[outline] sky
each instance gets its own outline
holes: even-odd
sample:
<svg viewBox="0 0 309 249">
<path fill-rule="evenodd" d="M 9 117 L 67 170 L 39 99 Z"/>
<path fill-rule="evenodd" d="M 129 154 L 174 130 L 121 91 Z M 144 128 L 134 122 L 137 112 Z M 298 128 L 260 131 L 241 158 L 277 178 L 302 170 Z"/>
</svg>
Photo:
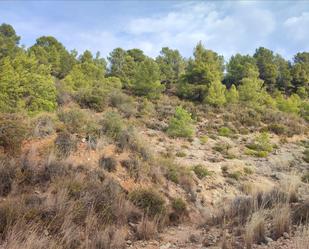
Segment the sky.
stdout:
<svg viewBox="0 0 309 249">
<path fill-rule="evenodd" d="M 192 56 L 194 46 L 200 41 L 208 48 L 215 51 L 227 59 L 235 53 L 248 54 L 253 54 L 256 48 L 262 46 L 273 50 L 290 60 L 296 52 L 309 51 L 309 1 L 271 1 L 267 0 L 253 1 L 163 1 L 148 0 L 132 1 L 128 0 L 100 1 L 69 1 L 31 1 L 27 0 L 21 1 L 12 0 L 8 1 L 0 0 L 0 23 L 7 23 L 12 25 L 21 37 L 21 44 L 29 47 L 35 43 L 36 38 L 45 35 L 55 36 L 68 50 L 77 49 L 80 53 L 87 49 L 93 52 L 100 51 L 101 55 L 105 57 L 116 47 L 121 47 L 125 49 L 140 48 L 148 55 L 154 57 L 158 55 L 162 47 L 167 46 L 180 51 L 183 56 L 187 57 Z"/>
</svg>

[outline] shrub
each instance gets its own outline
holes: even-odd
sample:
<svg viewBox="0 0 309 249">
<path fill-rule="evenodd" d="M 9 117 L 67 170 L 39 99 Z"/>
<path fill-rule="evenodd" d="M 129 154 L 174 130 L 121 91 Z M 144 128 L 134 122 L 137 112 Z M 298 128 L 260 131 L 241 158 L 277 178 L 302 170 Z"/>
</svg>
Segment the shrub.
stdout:
<svg viewBox="0 0 309 249">
<path fill-rule="evenodd" d="M 115 107 L 120 111 L 126 116 L 128 117 L 136 114 L 137 113 L 137 109 L 136 104 L 134 101 L 134 98 L 125 94 L 120 91 L 115 91 L 110 94 L 110 102 L 111 106 Z"/>
<path fill-rule="evenodd" d="M 254 173 L 253 169 L 248 167 L 244 167 L 244 173 L 248 175 L 252 175 Z"/>
<path fill-rule="evenodd" d="M 71 109 L 67 110 L 63 110 L 58 113 L 59 120 L 63 122 L 65 125 L 67 130 L 71 133 L 79 133 L 84 132 L 86 125 L 87 121 L 85 113 L 79 109 Z"/>
<path fill-rule="evenodd" d="M 76 140 L 73 135 L 70 134 L 66 132 L 62 132 L 58 134 L 56 140 L 55 139 L 56 154 L 60 157 L 68 157 L 70 153 L 76 149 L 76 144 L 77 146 Z"/>
<path fill-rule="evenodd" d="M 52 116 L 50 115 L 41 115 L 35 120 L 34 125 L 33 135 L 36 137 L 41 137 L 39 138 L 45 137 L 54 133 L 54 120 Z"/>
<path fill-rule="evenodd" d="M 270 141 L 269 137 L 267 133 L 262 133 L 255 137 L 255 138 L 253 142 L 249 144 L 245 145 L 251 150 L 247 150 L 246 153 L 248 154 L 252 154 L 259 157 L 266 157 L 270 151 L 271 152 L 273 150 L 273 146 L 270 142 Z"/>
<path fill-rule="evenodd" d="M 146 216 L 144 216 L 141 221 L 137 224 L 136 231 L 136 235 L 137 239 L 144 240 L 154 239 L 158 232 L 158 224 L 156 220 L 151 220 Z"/>
<path fill-rule="evenodd" d="M 303 175 L 301 179 L 304 183 L 309 183 L 309 171 Z"/>
<path fill-rule="evenodd" d="M 292 215 L 293 219 L 293 223 L 298 225 L 301 224 L 308 224 L 309 222 L 309 200 L 308 198 L 293 208 L 293 213 Z"/>
<path fill-rule="evenodd" d="M 119 113 L 115 112 L 107 112 L 104 118 L 103 123 L 103 131 L 110 137 L 115 138 L 115 139 L 119 137 L 125 126 L 122 118 Z"/>
<path fill-rule="evenodd" d="M 1 115 L 0 118 L 0 146 L 3 146 L 5 152 L 11 155 L 15 155 L 20 153 L 21 147 L 23 140 L 27 137 L 28 133 L 28 128 L 24 121 L 23 122 L 22 117 L 14 116 L 16 115 Z"/>
<path fill-rule="evenodd" d="M 147 189 L 143 188 L 141 189 L 137 189 L 130 193 L 129 196 L 130 200 L 138 207 L 142 209 L 145 213 L 151 216 L 159 215 L 164 213 L 165 211 L 165 202 L 163 198 L 160 194 L 155 191 L 151 189 Z"/>
<path fill-rule="evenodd" d="M 194 133 L 193 121 L 191 117 L 191 114 L 181 107 L 177 107 L 173 118 L 170 120 L 169 125 L 167 131 L 168 135 L 172 136 L 173 137 L 192 137 Z"/>
<path fill-rule="evenodd" d="M 237 181 L 240 180 L 241 176 L 242 175 L 240 171 L 236 171 L 231 173 L 230 174 L 229 172 L 228 177 L 233 179 Z"/>
<path fill-rule="evenodd" d="M 278 135 L 286 134 L 287 130 L 287 128 L 283 125 L 274 123 L 274 124 L 267 125 L 269 126 L 267 127 L 269 131 L 274 133 Z"/>
<path fill-rule="evenodd" d="M 309 163 L 309 149 L 306 149 L 303 154 L 304 154 L 303 158 L 305 162 Z"/>
<path fill-rule="evenodd" d="M 99 166 L 104 169 L 110 172 L 114 171 L 116 170 L 117 162 L 115 158 L 113 157 L 106 157 L 104 156 L 100 158 L 99 162 Z"/>
<path fill-rule="evenodd" d="M 221 127 L 219 130 L 219 135 L 222 136 L 227 137 L 231 136 L 232 132 L 228 127 Z"/>
<path fill-rule="evenodd" d="M 175 198 L 177 199 L 173 199 L 172 203 L 172 207 L 175 212 L 180 215 L 183 215 L 186 211 L 186 203 L 183 199 L 179 198 Z"/>
<path fill-rule="evenodd" d="M 177 157 L 186 157 L 186 153 L 182 151 L 178 151 L 176 154 Z"/>
<path fill-rule="evenodd" d="M 200 138 L 201 145 L 202 144 L 206 144 L 208 141 L 208 136 L 204 135 L 203 134 Z"/>
<path fill-rule="evenodd" d="M 105 108 L 107 105 L 108 100 L 107 95 L 108 97 L 108 92 L 101 87 L 93 87 L 89 88 L 84 88 L 79 90 L 75 96 L 75 98 L 79 105 L 83 108 L 87 108 L 92 109 L 98 112 L 102 112 Z"/>
<path fill-rule="evenodd" d="M 0 196 L 5 196 L 9 194 L 12 188 L 12 184 L 15 177 L 15 175 L 16 171 L 14 162 L 9 160 L 6 158 L 0 158 Z"/>
<path fill-rule="evenodd" d="M 197 165 L 193 167 L 193 170 L 196 175 L 199 179 L 202 179 L 207 176 L 211 174 L 210 173 L 204 166 L 200 165 Z"/>
</svg>

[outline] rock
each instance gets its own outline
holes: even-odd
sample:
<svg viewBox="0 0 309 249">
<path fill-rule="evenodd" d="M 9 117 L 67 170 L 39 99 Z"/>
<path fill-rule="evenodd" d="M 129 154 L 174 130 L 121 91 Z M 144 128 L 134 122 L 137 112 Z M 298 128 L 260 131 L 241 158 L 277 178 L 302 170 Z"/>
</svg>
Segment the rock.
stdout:
<svg viewBox="0 0 309 249">
<path fill-rule="evenodd" d="M 289 239 L 290 237 L 288 233 L 286 231 L 285 233 L 284 231 L 283 236 L 285 239 Z"/>
<path fill-rule="evenodd" d="M 49 235 L 48 229 L 47 231 L 45 228 L 44 233 L 44 235 L 47 236 Z"/>
<path fill-rule="evenodd" d="M 198 243 L 199 241 L 199 236 L 195 234 L 191 234 L 189 237 L 189 241 L 192 243 Z"/>
<path fill-rule="evenodd" d="M 167 249 L 171 247 L 171 242 L 170 244 L 169 242 L 165 244 L 160 246 L 160 249 Z"/>
<path fill-rule="evenodd" d="M 132 241 L 130 240 L 128 240 L 126 241 L 127 245 L 131 245 L 132 243 Z"/>
<path fill-rule="evenodd" d="M 271 237 L 266 237 L 265 239 L 267 243 L 267 244 L 274 241 L 272 240 L 274 239 L 269 238 Z"/>
</svg>

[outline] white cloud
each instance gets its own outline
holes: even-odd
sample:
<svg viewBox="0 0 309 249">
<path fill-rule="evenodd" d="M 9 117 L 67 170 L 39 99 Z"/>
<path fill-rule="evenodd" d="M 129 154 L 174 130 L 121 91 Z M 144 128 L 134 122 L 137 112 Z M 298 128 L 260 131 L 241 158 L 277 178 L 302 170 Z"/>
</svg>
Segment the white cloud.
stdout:
<svg viewBox="0 0 309 249">
<path fill-rule="evenodd" d="M 292 39 L 294 39 L 300 41 L 306 39 L 307 44 L 308 43 L 309 29 L 309 12 L 303 12 L 300 16 L 296 16 L 288 18 L 284 23 L 284 25 L 287 29 L 289 32 L 291 40 Z"/>
</svg>

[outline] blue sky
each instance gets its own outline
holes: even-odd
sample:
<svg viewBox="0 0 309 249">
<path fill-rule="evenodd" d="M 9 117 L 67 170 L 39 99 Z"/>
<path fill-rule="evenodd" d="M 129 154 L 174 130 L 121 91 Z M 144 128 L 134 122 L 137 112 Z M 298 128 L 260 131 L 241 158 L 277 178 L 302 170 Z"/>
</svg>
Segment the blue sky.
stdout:
<svg viewBox="0 0 309 249">
<path fill-rule="evenodd" d="M 80 53 L 87 48 L 94 52 L 100 51 L 102 56 L 106 57 L 113 48 L 120 47 L 127 49 L 136 47 L 144 50 L 146 54 L 155 57 L 163 46 L 179 49 L 182 54 L 187 57 L 191 56 L 193 48 L 198 41 L 202 41 L 206 47 L 212 49 L 228 58 L 234 53 L 252 54 L 257 47 L 264 46 L 271 49 L 289 59 L 296 53 L 300 51 L 309 51 L 309 1 L 303 1 L 203 1 L 139 1 L 119 0 L 113 1 L 0 1 L 0 23 L 10 23 L 22 38 L 20 43 L 27 47 L 32 45 L 39 36 L 46 35 L 53 35 L 70 50 L 76 48 Z"/>
</svg>

